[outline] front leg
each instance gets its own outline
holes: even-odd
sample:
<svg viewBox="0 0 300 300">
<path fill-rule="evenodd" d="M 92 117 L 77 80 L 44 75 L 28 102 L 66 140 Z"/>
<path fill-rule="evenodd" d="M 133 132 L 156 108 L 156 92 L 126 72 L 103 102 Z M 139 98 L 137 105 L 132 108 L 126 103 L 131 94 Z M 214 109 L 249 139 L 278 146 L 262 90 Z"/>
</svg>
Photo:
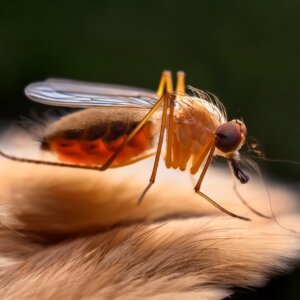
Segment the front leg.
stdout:
<svg viewBox="0 0 300 300">
<path fill-rule="evenodd" d="M 205 164 L 203 169 L 201 173 L 198 181 L 194 188 L 195 192 L 223 212 L 232 217 L 241 219 L 246 221 L 250 221 L 250 219 L 242 216 L 240 216 L 229 211 L 217 203 L 208 196 L 202 192 L 200 191 L 201 185 L 203 181 L 204 177 L 211 162 L 212 161 L 215 148 L 215 143 L 213 143 L 210 150 Z"/>
<path fill-rule="evenodd" d="M 166 93 L 163 97 L 164 101 L 163 111 L 159 139 L 154 163 L 152 173 L 150 178 L 149 183 L 146 188 L 141 195 L 138 200 L 139 205 L 142 201 L 147 192 L 153 184 L 154 184 L 157 172 L 160 157 L 161 153 L 164 135 L 165 130 L 166 126 L 167 114 L 168 107 L 170 94 Z"/>
</svg>

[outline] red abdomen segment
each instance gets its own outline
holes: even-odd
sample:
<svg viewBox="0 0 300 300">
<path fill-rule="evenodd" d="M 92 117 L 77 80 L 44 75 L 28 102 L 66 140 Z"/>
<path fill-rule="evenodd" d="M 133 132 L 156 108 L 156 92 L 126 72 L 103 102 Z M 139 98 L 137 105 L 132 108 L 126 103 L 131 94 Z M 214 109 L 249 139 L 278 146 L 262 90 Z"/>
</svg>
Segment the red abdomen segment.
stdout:
<svg viewBox="0 0 300 300">
<path fill-rule="evenodd" d="M 83 165 L 101 165 L 107 161 L 110 157 L 118 148 L 129 134 L 125 134 L 113 141 L 108 141 L 101 138 L 90 141 L 82 139 L 57 138 L 47 142 L 49 150 L 56 153 L 61 161 Z M 112 165 L 117 166 L 130 160 L 150 148 L 152 139 L 150 131 L 150 125 L 145 125 L 126 146 L 116 158 Z"/>
</svg>

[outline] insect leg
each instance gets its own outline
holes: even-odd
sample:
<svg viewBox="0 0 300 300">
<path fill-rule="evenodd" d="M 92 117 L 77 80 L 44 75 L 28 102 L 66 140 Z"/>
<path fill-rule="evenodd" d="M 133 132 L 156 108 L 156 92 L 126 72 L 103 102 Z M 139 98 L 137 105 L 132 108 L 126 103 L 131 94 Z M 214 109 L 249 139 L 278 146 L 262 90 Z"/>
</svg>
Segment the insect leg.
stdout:
<svg viewBox="0 0 300 300">
<path fill-rule="evenodd" d="M 236 183 L 235 178 L 231 169 L 231 166 L 230 168 L 231 172 L 233 181 L 233 189 L 235 193 L 242 203 L 251 211 L 257 215 L 263 218 L 269 219 L 273 219 L 271 217 L 259 212 L 251 206 L 246 201 L 239 192 L 237 188 L 237 187 Z"/>
<path fill-rule="evenodd" d="M 166 164 L 167 168 L 173 167 L 174 169 L 178 168 L 181 160 L 180 155 L 181 151 L 180 150 L 180 146 L 176 137 L 176 133 L 174 130 L 174 108 L 175 104 L 174 102 L 175 98 L 171 98 L 173 99 L 170 99 L 169 120 L 167 131 L 168 138 L 167 139 L 167 149 Z M 177 74 L 176 93 L 181 94 L 185 94 L 185 73 L 182 71 L 178 71 Z"/>
<path fill-rule="evenodd" d="M 174 103 L 173 88 L 172 75 L 170 71 L 163 71 L 159 86 L 157 93 L 157 94 L 161 96 L 165 91 L 166 90 L 169 95 L 169 102 L 170 100 L 169 107 L 168 129 L 167 134 L 167 147 L 166 164 L 167 168 L 171 168 L 172 153 L 173 135 L 174 119 L 173 121 Z"/>
<path fill-rule="evenodd" d="M 173 129 L 173 133 L 172 150 L 172 168 L 177 169 L 179 167 L 180 157 L 180 145 L 176 136 L 176 133 Z"/>
<path fill-rule="evenodd" d="M 207 151 L 207 153 L 209 152 L 206 162 L 198 180 L 194 188 L 197 193 L 199 191 L 203 180 L 209 166 L 212 160 L 215 148 L 215 143 L 213 142 L 211 142 L 207 148 L 205 152 Z M 206 155 L 205 153 L 203 156 L 203 160 L 205 159 Z"/>
<path fill-rule="evenodd" d="M 185 94 L 185 73 L 182 71 L 178 71 L 177 74 L 176 92 L 177 93 L 181 94 Z"/>
<path fill-rule="evenodd" d="M 167 137 L 167 148 L 166 163 L 166 167 L 169 168 L 172 166 L 172 152 L 173 148 L 174 132 L 174 96 L 172 95 L 170 95 L 169 100 L 169 114 L 168 118 Z"/>
<path fill-rule="evenodd" d="M 156 151 L 150 153 L 143 155 L 142 155 L 136 158 L 134 158 L 126 162 L 122 163 L 120 163 L 116 166 L 111 166 L 111 168 L 117 168 L 133 164 L 140 161 L 148 158 L 155 155 L 156 153 Z"/>
<path fill-rule="evenodd" d="M 181 171 L 185 171 L 186 169 L 187 164 L 192 154 L 194 143 L 192 142 L 185 145 L 181 145 L 180 149 L 179 158 L 179 168 Z"/>
<path fill-rule="evenodd" d="M 148 120 L 160 106 L 163 103 L 161 102 L 165 102 L 166 94 L 162 96 L 158 101 L 151 109 L 147 114 L 135 128 L 127 137 L 119 147 L 112 155 L 99 169 L 101 171 L 103 171 L 110 167 L 114 160 L 126 146 L 134 137 L 139 131 L 146 123 Z"/>
<path fill-rule="evenodd" d="M 173 89 L 172 74 L 170 71 L 166 70 L 164 71 L 163 71 L 159 85 L 157 92 L 158 95 L 161 96 L 164 94 L 165 90 L 166 89 L 169 94 L 173 93 Z"/>
<path fill-rule="evenodd" d="M 95 166 L 88 166 L 72 164 L 62 163 L 58 162 L 54 162 L 38 160 L 23 158 L 19 158 L 5 153 L 0 150 L 0 156 L 15 161 L 29 163 L 40 164 L 53 166 L 64 167 L 74 168 L 92 170 L 97 170 L 99 171 L 101 167 Z M 112 166 L 111 168 L 127 166 L 128 165 L 133 164 L 142 160 L 150 157 L 154 155 L 155 155 L 156 152 L 152 152 L 141 156 L 134 158 L 127 162 L 119 164 L 116 166 Z"/>
<path fill-rule="evenodd" d="M 213 205 L 223 212 L 232 217 L 240 219 L 247 221 L 251 221 L 251 219 L 232 213 L 220 205 L 205 194 L 200 191 L 197 191 L 197 193 Z"/>
<path fill-rule="evenodd" d="M 205 165 L 202 171 L 198 181 L 194 189 L 196 193 L 203 197 L 205 199 L 220 210 L 228 215 L 229 215 L 232 217 L 238 218 L 243 220 L 250 221 L 250 219 L 242 216 L 237 215 L 231 212 L 224 208 L 213 200 L 208 196 L 200 191 L 200 188 L 205 175 L 208 168 L 212 160 L 214 151 L 215 149 L 215 144 L 213 144 L 208 155 Z"/>
<path fill-rule="evenodd" d="M 176 151 L 173 146 L 174 140 L 174 105 L 175 105 L 174 101 L 174 97 L 170 97 L 169 102 L 170 100 L 169 114 L 167 132 L 167 148 L 166 163 L 166 167 L 169 168 L 173 165 L 173 161 L 174 157 L 178 155 L 174 155 L 173 151 Z M 177 74 L 176 93 L 185 94 L 185 73 L 182 71 L 178 71 Z"/>
<path fill-rule="evenodd" d="M 71 164 L 56 162 L 45 161 L 32 159 L 22 158 L 17 157 L 12 155 L 9 155 L 1 151 L 0 152 L 0 156 L 1 156 L 8 159 L 19 162 L 29 163 L 45 165 L 61 167 L 75 168 L 79 169 L 94 170 L 100 170 L 100 168 L 96 166 L 88 166 Z"/>
<path fill-rule="evenodd" d="M 195 175 L 201 166 L 205 158 L 209 152 L 212 146 L 212 143 L 208 143 L 201 153 L 197 155 L 197 156 L 193 162 L 191 169 L 190 168 L 190 173 L 194 175 L 194 173 Z"/>
<path fill-rule="evenodd" d="M 165 94 L 164 99 L 164 103 L 162 119 L 160 132 L 158 144 L 156 152 L 156 155 L 153 167 L 152 173 L 150 177 L 149 183 L 146 188 L 141 195 L 138 200 L 139 205 L 142 201 L 147 192 L 153 184 L 154 184 L 157 172 L 160 156 L 163 142 L 165 127 L 166 129 L 166 124 L 168 105 L 169 101 L 168 103 L 169 94 Z"/>
</svg>

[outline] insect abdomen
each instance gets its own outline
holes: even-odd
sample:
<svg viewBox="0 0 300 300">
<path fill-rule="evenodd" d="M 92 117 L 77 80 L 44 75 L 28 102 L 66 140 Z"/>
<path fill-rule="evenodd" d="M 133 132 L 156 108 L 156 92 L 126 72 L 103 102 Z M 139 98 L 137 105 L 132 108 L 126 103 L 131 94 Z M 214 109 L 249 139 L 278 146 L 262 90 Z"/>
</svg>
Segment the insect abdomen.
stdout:
<svg viewBox="0 0 300 300">
<path fill-rule="evenodd" d="M 121 112 L 115 109 L 111 110 L 88 109 L 67 116 L 58 121 L 48 128 L 42 143 L 42 148 L 55 152 L 62 161 L 78 164 L 87 165 L 100 165 L 106 162 L 109 157 L 115 152 L 134 128 L 138 125 L 140 117 L 135 113 L 135 117 L 126 114 L 126 110 Z M 126 162 L 150 148 L 152 143 L 153 136 L 151 132 L 152 127 L 152 123 L 148 122 L 136 135 L 128 144 L 117 157 L 113 164 L 114 166 Z"/>
</svg>

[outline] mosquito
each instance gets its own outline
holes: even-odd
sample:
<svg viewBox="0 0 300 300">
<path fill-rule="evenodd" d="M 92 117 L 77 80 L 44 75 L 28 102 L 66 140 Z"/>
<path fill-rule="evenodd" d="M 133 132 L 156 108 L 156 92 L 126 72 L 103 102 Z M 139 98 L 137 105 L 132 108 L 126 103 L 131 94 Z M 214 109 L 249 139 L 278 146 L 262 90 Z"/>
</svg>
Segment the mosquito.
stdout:
<svg viewBox="0 0 300 300">
<path fill-rule="evenodd" d="M 154 163 L 149 183 L 137 202 L 140 203 L 155 181 L 163 145 L 165 141 L 166 147 L 164 158 L 166 167 L 184 171 L 188 170 L 193 176 L 201 169 L 199 178 L 194 188 L 195 192 L 226 214 L 236 218 L 247 220 L 251 219 L 230 212 L 201 191 L 202 182 L 214 156 L 221 156 L 227 160 L 235 177 L 243 184 L 248 183 L 249 177 L 240 166 L 240 156 L 239 151 L 245 142 L 247 133 L 246 125 L 238 119 L 228 121 L 226 111 L 223 105 L 215 95 L 188 86 L 191 93 L 186 92 L 185 73 L 181 71 L 177 72 L 177 80 L 175 92 L 173 88 L 172 75 L 170 71 L 164 71 L 162 75 L 156 92 L 144 89 L 111 84 L 91 83 L 60 79 L 50 79 L 40 82 L 32 83 L 25 88 L 25 93 L 31 100 L 47 105 L 80 108 L 84 109 L 69 114 L 50 124 L 46 127 L 41 141 L 41 148 L 56 154 L 60 162 L 53 162 L 15 157 L 4 153 L 0 151 L 0 155 L 15 161 L 66 167 L 104 171 L 109 168 L 133 164 L 150 156 L 155 155 Z"/>
</svg>

